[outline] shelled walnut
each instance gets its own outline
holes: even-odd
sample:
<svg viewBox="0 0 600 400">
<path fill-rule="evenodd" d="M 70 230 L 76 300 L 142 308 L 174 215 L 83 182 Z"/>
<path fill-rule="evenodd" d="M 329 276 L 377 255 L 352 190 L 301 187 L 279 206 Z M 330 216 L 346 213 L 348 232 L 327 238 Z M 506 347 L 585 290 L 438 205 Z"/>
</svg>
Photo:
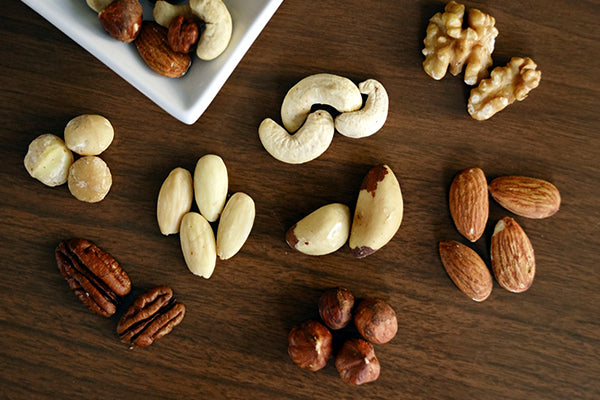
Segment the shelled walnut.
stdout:
<svg viewBox="0 0 600 400">
<path fill-rule="evenodd" d="M 423 63 L 423 68 L 428 75 L 437 80 L 443 79 L 449 67 L 451 75 L 457 76 L 465 65 L 464 82 L 470 85 L 474 85 L 488 75 L 488 69 L 492 64 L 492 56 L 498 31 L 495 27 L 495 18 L 476 9 L 470 9 L 468 13 L 468 27 L 463 30 L 464 5 L 451 1 L 446 5 L 444 13 L 437 13 L 430 20 L 424 42 L 425 47 L 422 51 L 426 58 Z"/>
<path fill-rule="evenodd" d="M 538 86 L 541 78 L 541 72 L 537 70 L 537 65 L 529 58 L 513 57 L 505 67 L 496 67 L 491 73 L 490 78 L 482 80 L 478 87 L 472 89 L 468 102 L 468 112 L 474 119 L 481 120 L 486 120 L 512 103 L 516 100 L 521 101 L 526 98 L 529 92 Z"/>
</svg>

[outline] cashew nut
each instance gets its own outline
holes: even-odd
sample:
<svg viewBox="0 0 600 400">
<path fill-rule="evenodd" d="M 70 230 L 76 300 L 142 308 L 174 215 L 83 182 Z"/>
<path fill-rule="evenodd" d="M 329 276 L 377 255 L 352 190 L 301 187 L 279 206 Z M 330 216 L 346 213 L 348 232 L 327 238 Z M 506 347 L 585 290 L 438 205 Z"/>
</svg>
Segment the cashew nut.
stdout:
<svg viewBox="0 0 600 400">
<path fill-rule="evenodd" d="M 189 4 L 175 5 L 163 0 L 158 0 L 155 4 L 153 11 L 153 16 L 156 22 L 162 26 L 168 28 L 172 20 L 177 16 L 181 15 L 187 18 L 191 18 L 193 14 Z"/>
<path fill-rule="evenodd" d="M 197 46 L 196 54 L 200 59 L 208 61 L 218 57 L 228 47 L 232 34 L 232 18 L 225 4 L 220 0 L 190 0 L 189 4 L 173 5 L 165 1 L 160 0 L 156 2 L 153 12 L 153 15 L 156 22 L 167 28 L 174 17 L 181 15 L 188 17 L 197 17 L 205 23 L 205 28 L 200 37 Z"/>
<path fill-rule="evenodd" d="M 299 82 L 288 91 L 283 101 L 281 109 L 281 115 L 283 124 L 289 132 L 294 132 L 300 128 L 310 112 L 312 106 L 316 104 L 320 104 L 332 106 L 338 111 L 343 113 L 359 110 L 362 106 L 362 97 L 358 88 L 352 81 L 347 78 L 331 74 L 323 73 L 307 76 Z"/>
<path fill-rule="evenodd" d="M 327 112 L 322 109 L 308 115 L 304 124 L 295 134 L 291 135 L 282 127 L 269 118 L 264 119 L 259 127 L 259 136 L 262 143 L 267 152 L 277 159 L 283 162 L 293 164 L 301 164 L 312 160 L 316 158 L 326 151 L 332 141 L 335 130 L 332 116 Z"/>
<path fill-rule="evenodd" d="M 97 12 L 98 13 L 104 10 L 113 0 L 86 0 L 87 5 L 93 10 Z"/>
<path fill-rule="evenodd" d="M 211 60 L 219 56 L 227 47 L 230 41 L 232 34 L 232 21 L 231 16 L 225 4 L 220 0 L 190 0 L 190 6 L 194 15 L 205 21 L 206 27 L 198 42 L 197 51 L 197 56 L 203 60 Z"/>
<path fill-rule="evenodd" d="M 352 138 L 360 138 L 369 136 L 377 132 L 384 124 L 388 115 L 389 99 L 386 91 L 381 83 L 373 79 L 368 79 L 358 85 L 360 92 L 368 96 L 363 108 L 353 112 L 343 113 L 336 117 L 335 122 L 335 127 L 338 132 L 343 135 Z"/>
</svg>

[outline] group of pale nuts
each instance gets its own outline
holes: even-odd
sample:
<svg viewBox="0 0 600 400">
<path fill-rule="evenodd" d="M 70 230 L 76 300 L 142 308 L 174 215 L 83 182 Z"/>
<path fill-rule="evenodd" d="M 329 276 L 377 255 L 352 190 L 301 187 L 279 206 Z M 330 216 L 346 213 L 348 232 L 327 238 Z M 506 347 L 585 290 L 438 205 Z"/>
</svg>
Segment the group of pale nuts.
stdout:
<svg viewBox="0 0 600 400">
<path fill-rule="evenodd" d="M 108 193 L 112 185 L 112 176 L 109 168 L 106 163 L 99 155 L 107 149 L 114 139 L 114 130 L 110 122 L 105 117 L 94 114 L 83 114 L 70 120 L 64 130 L 64 140 L 56 135 L 48 133 L 38 137 L 31 142 L 24 160 L 25 168 L 31 176 L 46 185 L 53 187 L 68 183 L 68 187 L 72 195 L 79 200 L 86 202 L 94 203 L 103 200 Z M 82 156 L 75 161 L 73 153 Z"/>
<path fill-rule="evenodd" d="M 162 235 L 179 234 L 181 247 L 185 262 L 190 271 L 194 274 L 209 279 L 215 269 L 217 256 L 222 260 L 226 260 L 234 256 L 242 247 L 248 238 L 254 223 L 255 213 L 255 204 L 250 196 L 242 192 L 236 192 L 227 201 L 228 191 L 228 175 L 226 166 L 221 157 L 211 154 L 200 157 L 196 165 L 193 178 L 189 170 L 179 167 L 171 171 L 160 188 L 157 203 L 157 221 Z M 216 239 L 211 223 L 218 221 Z M 199 212 L 191 211 L 194 200 Z"/>
<path fill-rule="evenodd" d="M 556 213 L 560 207 L 561 198 L 558 189 L 551 183 L 541 179 L 519 176 L 503 176 L 495 178 L 488 184 L 484 172 L 479 168 L 468 168 L 457 174 L 451 185 L 449 193 L 449 205 L 452 218 L 458 231 L 470 241 L 475 243 L 483 234 L 487 223 L 489 211 L 488 190 L 494 200 L 503 207 L 514 214 L 528 218 L 538 219 L 548 217 Z M 529 289 L 534 279 L 536 268 L 534 253 L 530 240 L 520 225 L 512 218 L 507 216 L 498 221 L 491 237 L 490 252 L 492 270 L 497 281 L 501 287 L 515 293 L 520 293 Z M 449 276 L 459 289 L 474 300 L 480 302 L 488 298 L 492 290 L 492 277 L 483 259 L 471 248 L 456 241 L 444 241 L 439 243 L 439 251 L 442 262 Z"/>
<path fill-rule="evenodd" d="M 423 64 L 424 71 L 437 81 L 444 77 L 448 69 L 456 77 L 465 66 L 464 81 L 467 85 L 479 85 L 472 89 L 468 102 L 467 109 L 470 115 L 477 120 L 486 120 L 515 101 L 525 99 L 530 91 L 538 86 L 541 78 L 541 72 L 536 70 L 537 66 L 530 58 L 513 57 L 505 67 L 497 67 L 492 70 L 490 78 L 484 80 L 488 75 L 488 69 L 492 64 L 492 56 L 498 31 L 495 26 L 495 18 L 476 9 L 470 9 L 468 15 L 468 27 L 463 30 L 464 5 L 452 1 L 447 4 L 443 13 L 437 13 L 430 19 L 422 52 L 425 57 Z"/>
<path fill-rule="evenodd" d="M 349 207 L 340 203 L 334 203 L 323 206 L 305 217 L 288 229 L 286 236 L 286 241 L 290 247 L 304 254 L 316 256 L 329 254 L 338 250 L 348 241 L 352 255 L 358 258 L 362 258 L 374 253 L 388 243 L 397 232 L 401 224 L 403 216 L 403 199 L 399 183 L 393 172 L 389 166 L 381 164 L 371 168 L 363 180 L 358 196 L 353 219 L 351 219 Z"/>
<path fill-rule="evenodd" d="M 263 119 L 258 129 L 259 137 L 263 146 L 268 153 L 279 161 L 291 164 L 299 164 L 308 162 L 317 158 L 327 150 L 332 141 L 335 131 L 350 138 L 361 138 L 369 136 L 380 130 L 387 118 L 389 103 L 387 92 L 381 83 L 373 79 L 368 79 L 357 86 L 350 79 L 333 74 L 321 73 L 305 77 L 289 90 L 284 98 L 281 108 L 283 127 L 270 118 Z M 327 105 L 342 113 L 333 118 L 328 111 L 322 109 L 312 110 L 314 105 Z M 367 96 L 364 106 L 362 95 Z"/>
<path fill-rule="evenodd" d="M 396 313 L 388 303 L 380 299 L 368 298 L 361 301 L 355 307 L 355 298 L 347 288 L 337 287 L 325 291 L 321 296 L 318 303 L 319 314 L 322 322 L 315 320 L 309 320 L 293 328 L 288 335 L 288 353 L 293 362 L 300 367 L 314 372 L 324 368 L 329 360 L 334 356 L 334 337 L 332 333 L 350 327 L 352 321 L 360 336 L 359 338 L 354 337 L 346 340 L 335 356 L 335 365 L 342 380 L 353 385 L 358 385 L 375 381 L 380 376 L 380 364 L 375 354 L 373 344 L 382 344 L 390 342 L 396 335 L 398 328 Z"/>
<path fill-rule="evenodd" d="M 221 0 L 190 0 L 187 4 L 174 5 L 166 1 L 157 1 L 153 10 L 154 21 L 143 19 L 143 8 L 138 0 L 86 0 L 89 7 L 97 12 L 101 26 L 114 39 L 127 43 L 134 42 L 139 53 L 148 66 L 161 75 L 172 78 L 182 77 L 191 66 L 192 60 L 188 53 L 192 52 L 194 48 L 199 59 L 209 61 L 223 53 L 229 44 L 232 33 L 232 18 L 226 6 Z"/>
</svg>

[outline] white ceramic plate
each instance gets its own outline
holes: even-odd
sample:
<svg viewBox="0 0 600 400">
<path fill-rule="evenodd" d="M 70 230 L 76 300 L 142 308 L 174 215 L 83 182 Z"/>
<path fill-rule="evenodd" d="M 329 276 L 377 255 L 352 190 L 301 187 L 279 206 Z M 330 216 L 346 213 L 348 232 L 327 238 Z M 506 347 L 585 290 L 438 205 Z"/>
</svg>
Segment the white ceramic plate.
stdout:
<svg viewBox="0 0 600 400">
<path fill-rule="evenodd" d="M 163 77 L 153 71 L 146 65 L 137 52 L 134 44 L 125 44 L 111 38 L 99 24 L 97 14 L 87 6 L 85 0 L 21 0 L 110 68 L 172 116 L 187 124 L 195 123 L 212 101 L 247 51 L 271 18 L 283 0 L 223 0 L 231 13 L 233 24 L 232 40 L 224 53 L 213 61 L 202 61 L 192 54 L 194 58 L 191 68 L 184 77 L 176 79 Z M 144 19 L 153 19 L 152 14 L 153 4 L 146 0 L 139 0 L 144 9 Z"/>
</svg>

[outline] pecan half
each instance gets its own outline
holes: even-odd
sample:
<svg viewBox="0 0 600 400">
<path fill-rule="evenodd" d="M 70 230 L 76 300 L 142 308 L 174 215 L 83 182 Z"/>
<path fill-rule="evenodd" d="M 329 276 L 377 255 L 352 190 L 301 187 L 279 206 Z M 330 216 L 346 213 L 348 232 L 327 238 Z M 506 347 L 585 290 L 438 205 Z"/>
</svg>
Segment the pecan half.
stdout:
<svg viewBox="0 0 600 400">
<path fill-rule="evenodd" d="M 134 346 L 143 347 L 148 346 L 158 339 L 171 332 L 174 327 L 180 323 L 184 316 L 185 312 L 185 308 L 184 304 L 176 302 L 173 296 L 173 292 L 171 288 L 167 286 L 160 286 L 152 289 L 138 297 L 131 306 L 120 319 L 117 326 L 117 332 L 122 342 Z"/>
<path fill-rule="evenodd" d="M 99 248 L 94 244 L 84 239 L 71 239 L 59 243 L 55 251 L 55 255 L 58 267 L 60 271 L 76 295 L 90 310 L 99 315 L 108 317 L 114 314 L 123 297 L 131 291 L 131 282 L 127 274 L 113 257 Z"/>
</svg>

